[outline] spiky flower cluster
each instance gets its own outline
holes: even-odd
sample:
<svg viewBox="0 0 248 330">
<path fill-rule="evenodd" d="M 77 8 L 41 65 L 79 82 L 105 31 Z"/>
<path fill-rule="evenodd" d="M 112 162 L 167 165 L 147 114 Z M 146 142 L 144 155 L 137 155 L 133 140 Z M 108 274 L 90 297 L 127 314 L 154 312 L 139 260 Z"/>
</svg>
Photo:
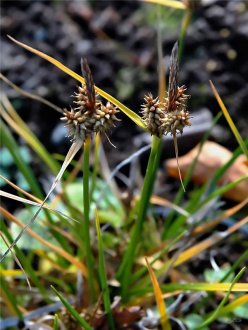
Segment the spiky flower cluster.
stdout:
<svg viewBox="0 0 248 330">
<path fill-rule="evenodd" d="M 76 107 L 71 108 L 69 112 L 66 108 L 64 111 L 64 117 L 61 118 L 62 121 L 65 121 L 65 125 L 68 129 L 68 137 L 72 137 L 72 141 L 80 139 L 84 141 L 87 137 L 92 137 L 92 135 L 101 132 L 105 132 L 112 127 L 115 126 L 115 122 L 120 120 L 115 115 L 120 111 L 114 105 L 109 102 L 105 105 L 99 99 L 98 94 L 94 95 L 95 99 L 93 103 L 90 103 L 87 89 L 85 85 L 78 88 L 78 92 L 74 94 L 74 95 Z"/>
<path fill-rule="evenodd" d="M 175 136 L 178 132 L 182 134 L 185 126 L 191 126 L 190 120 L 189 113 L 186 109 L 186 105 L 187 101 L 190 96 L 183 93 L 186 91 L 185 85 L 177 88 L 177 92 L 172 103 L 168 95 L 164 100 L 164 102 L 159 102 L 158 98 L 153 98 L 152 94 L 149 94 L 144 97 L 145 102 L 142 106 L 142 110 L 143 120 L 147 128 L 151 134 L 160 137 L 169 133 Z"/>
<path fill-rule="evenodd" d="M 158 97 L 154 99 L 150 93 L 144 98 L 145 102 L 142 107 L 143 120 L 147 128 L 151 133 L 153 135 L 160 137 L 169 133 L 175 137 L 177 133 L 183 133 L 184 126 L 191 126 L 190 120 L 189 113 L 186 109 L 187 101 L 190 96 L 185 94 L 186 88 L 184 85 L 180 87 L 178 85 L 178 75 L 179 71 L 178 58 L 178 43 L 176 42 L 173 47 L 171 55 L 170 66 L 169 85 L 167 94 L 165 99 L 160 103 Z"/>
<path fill-rule="evenodd" d="M 144 97 L 145 102 L 142 106 L 142 108 L 141 112 L 143 116 L 143 120 L 146 126 L 151 133 L 152 135 L 156 135 L 160 137 L 163 135 L 163 128 L 161 124 L 162 121 L 164 117 L 164 113 L 163 104 L 160 103 L 158 97 L 154 99 L 151 93 L 150 93 Z"/>
<path fill-rule="evenodd" d="M 164 107 L 164 117 L 162 121 L 162 126 L 163 134 L 168 135 L 166 134 L 170 133 L 175 136 L 178 132 L 182 134 L 185 126 L 191 126 L 189 113 L 186 109 L 187 101 L 191 96 L 185 94 L 186 89 L 185 85 L 177 88 L 175 95 L 175 99 L 171 103 L 169 95 L 165 98 Z"/>
</svg>

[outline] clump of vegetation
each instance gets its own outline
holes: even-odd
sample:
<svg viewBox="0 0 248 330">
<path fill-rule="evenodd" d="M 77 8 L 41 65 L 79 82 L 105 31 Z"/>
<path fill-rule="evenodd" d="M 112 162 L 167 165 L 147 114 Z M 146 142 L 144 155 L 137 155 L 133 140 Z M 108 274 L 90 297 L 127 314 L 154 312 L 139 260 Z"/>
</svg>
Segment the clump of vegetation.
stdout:
<svg viewBox="0 0 248 330">
<path fill-rule="evenodd" d="M 214 257 L 210 257 L 210 265 L 202 268 L 200 257 L 220 242 L 226 245 L 233 243 L 228 237 L 233 237 L 247 225 L 248 219 L 240 212 L 246 206 L 248 199 L 226 210 L 218 201 L 224 193 L 246 180 L 247 175 L 218 188 L 217 181 L 228 169 L 241 153 L 248 156 L 247 143 L 239 134 L 215 87 L 211 84 L 215 96 L 238 142 L 239 146 L 229 161 L 217 170 L 211 181 L 188 192 L 186 201 L 182 202 L 182 198 L 203 145 L 210 133 L 205 134 L 196 157 L 173 203 L 161 197 L 153 195 L 153 188 L 158 170 L 163 136 L 169 133 L 173 136 L 176 157 L 178 157 L 177 134 L 183 132 L 185 126 L 190 126 L 190 114 L 186 107 L 188 97 L 185 86 L 178 87 L 178 55 L 182 54 L 183 42 L 193 7 L 180 2 L 164 1 L 164 4 L 175 6 L 186 11 L 178 49 L 177 42 L 172 50 L 168 92 L 163 91 L 155 99 L 151 94 L 145 95 L 145 102 L 141 107 L 142 118 L 113 97 L 94 85 L 92 74 L 86 60 L 81 61 L 83 77 L 75 73 L 55 59 L 10 37 L 16 44 L 43 58 L 74 78 L 82 84 L 75 95 L 74 106 L 69 110 L 62 110 L 43 99 L 20 89 L 1 74 L 1 79 L 23 94 L 51 106 L 61 114 L 72 143 L 62 165 L 50 154 L 19 116 L 6 96 L 2 95 L 1 103 L 3 144 L 12 156 L 17 167 L 28 185 L 28 189 L 23 189 L 2 176 L 2 180 L 16 190 L 16 195 L 1 191 L 2 196 L 22 203 L 27 206 L 17 213 L 11 213 L 2 205 L 2 247 L 5 251 L 1 259 L 2 298 L 3 306 L 2 312 L 4 328 L 24 328 L 29 326 L 36 330 L 41 326 L 50 329 L 165 329 L 208 329 L 241 321 L 246 318 L 247 294 L 248 285 L 243 280 L 245 272 L 244 263 L 248 255 L 246 242 L 241 243 L 243 250 L 235 262 L 217 265 Z M 119 121 L 117 113 L 122 111 L 141 128 L 151 133 L 151 148 L 141 191 L 127 204 L 123 203 L 116 185 L 110 183 L 117 170 L 106 176 L 106 162 L 100 167 L 102 154 L 101 133 L 108 134 L 109 129 Z M 23 157 L 12 131 L 19 135 L 55 177 L 51 186 L 45 197 L 31 166 Z M 158 220 L 152 209 L 152 204 L 170 207 L 170 213 Z M 218 225 L 233 215 L 237 215 L 237 221 L 223 231 L 218 231 Z M 77 161 L 73 161 L 74 156 L 82 149 L 82 157 Z M 123 162 L 129 162 L 139 155 L 139 151 Z M 82 170 L 83 174 L 82 180 L 77 174 Z M 59 189 L 51 200 L 55 187 Z M 106 99 L 106 104 L 101 100 L 99 95 Z"/>
</svg>

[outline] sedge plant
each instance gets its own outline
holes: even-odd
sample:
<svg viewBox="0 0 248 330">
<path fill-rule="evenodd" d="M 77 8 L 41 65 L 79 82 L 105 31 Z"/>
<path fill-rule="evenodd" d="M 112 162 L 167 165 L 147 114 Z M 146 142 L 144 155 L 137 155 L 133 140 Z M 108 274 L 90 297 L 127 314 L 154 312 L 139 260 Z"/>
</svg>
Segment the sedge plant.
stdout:
<svg viewBox="0 0 248 330">
<path fill-rule="evenodd" d="M 166 237 L 155 246 L 149 245 L 149 259 L 139 258 L 138 247 L 145 228 L 149 223 L 147 213 L 150 204 L 159 200 L 151 196 L 159 162 L 159 153 L 163 135 L 172 134 L 177 152 L 176 135 L 183 132 L 184 127 L 190 125 L 190 118 L 186 106 L 188 98 L 185 86 L 178 86 L 178 54 L 182 43 L 173 47 L 171 59 L 168 91 L 165 97 L 154 97 L 150 94 L 145 96 L 141 117 L 104 91 L 95 86 L 90 69 L 85 59 L 81 62 L 83 76 L 78 75 L 53 58 L 11 38 L 14 42 L 50 62 L 82 84 L 74 96 L 74 103 L 70 109 L 63 109 L 62 120 L 67 127 L 72 145 L 52 186 L 45 199 L 36 200 L 30 196 L 18 200 L 21 202 L 30 203 L 27 198 L 32 198 L 35 203 L 32 207 L 39 207 L 27 225 L 22 225 L 18 219 L 3 208 L 1 211 L 5 218 L 23 228 L 17 238 L 13 239 L 4 226 L 7 250 L 4 254 L 2 260 L 12 251 L 18 258 L 31 280 L 49 304 L 49 298 L 43 283 L 39 283 L 38 274 L 34 272 L 16 245 L 25 232 L 48 247 L 57 257 L 56 267 L 64 276 L 63 281 L 52 276 L 47 277 L 61 289 L 51 289 L 59 298 L 72 318 L 85 329 L 93 329 L 96 312 L 102 308 L 104 312 L 100 317 L 104 322 L 105 315 L 109 329 L 118 329 L 118 318 L 123 309 L 113 303 L 114 291 L 110 285 L 108 269 L 110 259 L 106 247 L 110 238 L 114 241 L 113 236 L 101 228 L 102 215 L 100 203 L 96 216 L 92 215 L 92 206 L 98 179 L 100 134 L 105 133 L 118 121 L 118 112 L 122 111 L 140 127 L 152 135 L 151 149 L 143 185 L 140 196 L 133 207 L 128 212 L 127 219 L 135 219 L 129 241 L 125 247 L 121 246 L 125 253 L 119 257 L 119 269 L 112 279 L 111 285 L 115 285 L 122 298 L 121 304 L 126 304 L 126 308 L 137 305 L 138 300 L 143 306 L 155 297 L 151 294 L 153 289 L 161 319 L 162 329 L 170 329 L 170 312 L 164 302 L 165 295 L 171 299 L 179 292 L 198 291 L 214 292 L 218 297 L 218 291 L 228 292 L 215 311 L 211 312 L 202 319 L 201 327 L 209 324 L 219 317 L 231 312 L 237 307 L 247 302 L 245 295 L 234 299 L 233 304 L 227 302 L 231 293 L 248 291 L 247 283 L 236 283 L 243 271 L 231 282 L 212 283 L 202 282 L 184 277 L 180 267 L 229 237 L 243 228 L 248 222 L 247 216 L 223 232 L 208 233 L 230 215 L 234 215 L 245 207 L 247 201 L 242 202 L 236 208 L 225 211 L 214 219 L 207 219 L 206 223 L 197 225 L 193 229 L 188 226 L 187 219 L 199 215 L 206 204 L 247 178 L 243 178 L 212 191 L 206 186 L 195 191 L 185 210 L 176 216 L 177 230 L 166 231 Z M 70 213 L 69 219 L 75 219 L 80 223 L 70 222 L 66 230 L 59 228 L 53 222 L 48 224 L 61 236 L 68 241 L 66 246 L 58 239 L 59 247 L 36 234 L 30 227 L 44 208 L 55 213 L 57 211 L 46 204 L 51 194 L 75 155 L 81 149 L 83 149 L 82 212 L 78 204 L 73 206 L 69 196 L 63 196 L 66 206 Z M 73 280 L 66 281 L 66 276 L 72 276 L 65 269 L 61 259 L 82 273 L 89 293 L 88 306 L 94 306 L 95 310 L 85 317 L 87 313 L 82 311 L 75 302 L 71 303 L 60 293 L 62 289 L 70 293 Z M 4 300 L 8 306 L 17 306 L 13 310 L 17 317 L 25 319 L 20 310 L 18 303 L 11 293 L 7 281 L 4 281 Z M 174 282 L 161 285 L 160 280 L 169 269 L 180 274 L 186 283 Z M 95 148 L 95 161 L 91 181 L 90 162 L 90 152 L 93 144 Z M 14 114 L 12 110 L 11 119 L 5 115 L 4 119 L 17 132 L 19 126 L 14 124 Z M 126 219 L 122 219 L 122 228 L 114 228 L 120 237 L 127 235 L 124 223 Z M 191 240 L 181 245 L 185 238 L 193 239 L 203 234 L 209 237 L 197 243 Z M 31 147 L 35 142 L 29 134 L 24 134 L 24 138 Z M 244 261 L 244 257 L 231 269 L 237 271 Z M 96 236 L 91 235 L 95 228 L 90 222 L 96 218 Z M 7 269 L 3 269 L 3 276 L 13 276 Z M 98 248 L 94 249 L 93 239 L 97 236 Z M 239 148 L 233 157 L 234 161 L 243 149 Z M 169 255 L 173 247 L 178 251 L 174 256 Z M 74 255 L 70 245 L 77 248 L 77 256 Z M 40 155 L 46 159 L 47 155 L 39 148 Z M 185 6 L 175 0 L 174 5 L 180 4 L 182 10 Z M 106 104 L 102 101 L 99 95 L 108 100 Z M 122 212 L 116 217 L 124 217 L 126 213 Z M 30 185 L 36 185 L 35 179 L 30 181 Z M 58 327 L 57 318 L 54 322 L 54 328 Z M 174 207 L 175 212 L 181 211 L 179 207 Z M 50 263 L 49 256 L 43 256 Z M 59 218 L 65 217 L 61 212 Z M 190 235 L 184 233 L 189 229 Z M 213 179 L 213 186 L 217 182 Z M 185 34 L 180 34 L 183 39 Z M 9 148 L 14 148 L 12 143 Z M 22 134 L 20 129 L 18 135 Z M 33 193 L 38 194 L 37 190 Z"/>
</svg>

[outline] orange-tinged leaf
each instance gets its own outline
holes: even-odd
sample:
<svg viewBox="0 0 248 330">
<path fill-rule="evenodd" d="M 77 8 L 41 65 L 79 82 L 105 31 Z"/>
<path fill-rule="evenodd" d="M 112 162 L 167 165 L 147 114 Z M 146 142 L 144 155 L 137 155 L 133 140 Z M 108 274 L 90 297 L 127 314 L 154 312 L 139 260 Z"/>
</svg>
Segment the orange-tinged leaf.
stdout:
<svg viewBox="0 0 248 330">
<path fill-rule="evenodd" d="M 48 247 L 56 253 L 63 257 L 71 263 L 75 265 L 78 269 L 80 269 L 85 277 L 87 277 L 87 271 L 85 265 L 81 262 L 79 261 L 67 252 L 61 248 L 49 242 L 33 231 L 29 228 L 28 229 L 27 227 L 26 232 L 27 233 L 35 239 L 43 244 L 43 245 Z M 1 213 L 7 218 L 18 225 L 19 226 L 23 228 L 26 226 L 19 221 L 19 220 L 6 210 L 4 208 L 0 207 L 0 213 Z"/>
<path fill-rule="evenodd" d="M 145 258 L 149 273 L 153 285 L 154 293 L 157 305 L 160 315 L 160 319 L 161 325 L 163 330 L 171 330 L 171 326 L 169 320 L 168 314 L 167 313 L 166 306 L 164 300 L 163 295 L 156 277 L 152 268 L 147 259 L 148 258 Z"/>
<path fill-rule="evenodd" d="M 248 202 L 248 196 L 245 200 L 231 208 L 223 212 L 221 215 L 214 219 L 208 220 L 205 223 L 198 226 L 193 230 L 191 236 L 198 235 L 210 230 L 215 227 L 224 220 L 232 216 L 245 206 Z"/>
<path fill-rule="evenodd" d="M 177 266 L 190 259 L 196 255 L 212 246 L 228 236 L 229 235 L 235 231 L 240 228 L 248 222 L 248 217 L 245 217 L 245 218 L 238 222 L 227 230 L 223 232 L 214 234 L 209 238 L 189 248 L 180 254 L 180 255 L 175 262 L 174 266 Z"/>
<path fill-rule="evenodd" d="M 50 56 L 25 44 L 18 41 L 12 37 L 8 36 L 13 42 L 31 52 L 37 55 L 51 63 L 75 79 L 83 84 L 85 84 L 85 79 L 67 67 L 62 64 L 62 63 Z M 120 102 L 109 94 L 105 92 L 99 88 L 95 86 L 95 89 L 101 96 L 114 104 L 132 120 L 139 126 L 145 130 L 145 126 L 142 121 L 141 117 Z"/>
<path fill-rule="evenodd" d="M 231 312 L 238 307 L 248 302 L 248 294 L 241 296 L 234 300 L 230 303 L 226 305 L 226 306 L 222 308 L 219 314 L 219 315 L 223 315 L 227 314 Z"/>
</svg>

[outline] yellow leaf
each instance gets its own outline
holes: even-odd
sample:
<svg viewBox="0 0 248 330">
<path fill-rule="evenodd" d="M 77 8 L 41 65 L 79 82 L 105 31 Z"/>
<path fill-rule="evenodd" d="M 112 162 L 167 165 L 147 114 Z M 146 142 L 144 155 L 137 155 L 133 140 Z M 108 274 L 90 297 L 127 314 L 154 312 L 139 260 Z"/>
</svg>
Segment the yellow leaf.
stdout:
<svg viewBox="0 0 248 330">
<path fill-rule="evenodd" d="M 62 64 L 62 63 L 50 56 L 25 44 L 20 42 L 16 40 L 10 36 L 8 36 L 13 42 L 31 52 L 37 55 L 51 63 L 69 75 L 83 84 L 85 83 L 85 79 L 67 67 Z M 139 126 L 145 130 L 145 126 L 140 116 L 124 105 L 116 99 L 109 94 L 105 92 L 99 88 L 95 86 L 95 89 L 101 96 L 114 104 L 132 120 Z"/>
<path fill-rule="evenodd" d="M 168 314 L 167 313 L 166 306 L 164 300 L 163 295 L 160 288 L 159 284 L 151 266 L 148 261 L 147 258 L 145 258 L 147 265 L 150 277 L 153 285 L 154 293 L 158 309 L 160 314 L 160 318 L 161 324 L 163 330 L 171 330 L 171 326 L 169 320 Z"/>
</svg>

